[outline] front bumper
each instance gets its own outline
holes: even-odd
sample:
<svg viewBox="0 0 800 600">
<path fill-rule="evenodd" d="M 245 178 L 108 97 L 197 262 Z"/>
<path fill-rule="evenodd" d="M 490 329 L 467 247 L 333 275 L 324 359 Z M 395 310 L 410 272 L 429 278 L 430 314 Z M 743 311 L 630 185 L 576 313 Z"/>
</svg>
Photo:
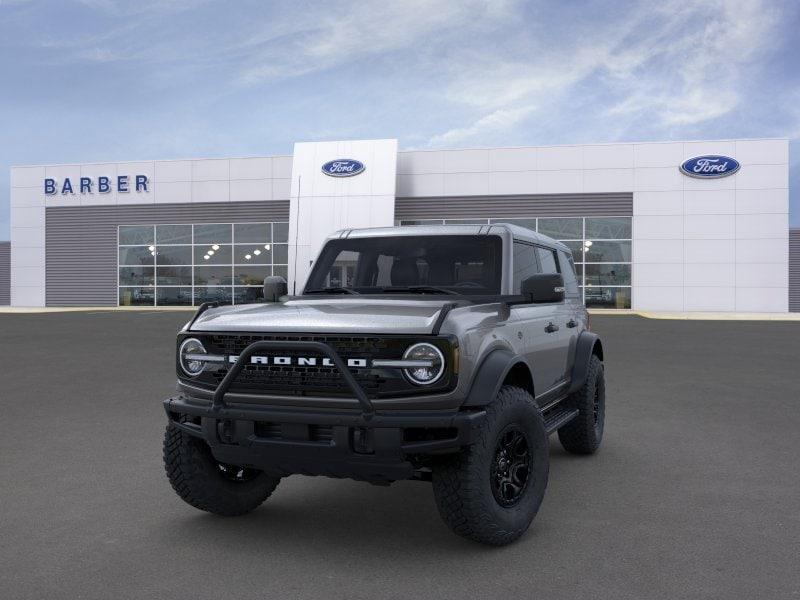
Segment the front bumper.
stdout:
<svg viewBox="0 0 800 600">
<path fill-rule="evenodd" d="M 189 434 L 204 440 L 209 446 L 215 459 L 223 463 L 256 468 L 277 476 L 294 474 L 321 475 L 365 480 L 379 483 L 419 477 L 427 456 L 457 451 L 474 442 L 481 424 L 486 416 L 485 411 L 398 411 L 367 414 L 354 410 L 293 409 L 225 403 L 224 407 L 197 401 L 185 396 L 177 396 L 164 401 L 164 407 L 171 424 Z"/>
</svg>

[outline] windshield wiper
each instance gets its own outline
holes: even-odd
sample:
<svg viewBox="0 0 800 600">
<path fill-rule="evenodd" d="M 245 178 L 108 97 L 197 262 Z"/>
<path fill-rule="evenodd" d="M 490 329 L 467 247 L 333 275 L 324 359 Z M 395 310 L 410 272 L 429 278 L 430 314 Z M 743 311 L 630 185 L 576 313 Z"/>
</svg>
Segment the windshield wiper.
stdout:
<svg viewBox="0 0 800 600">
<path fill-rule="evenodd" d="M 345 294 L 358 295 L 360 293 L 350 288 L 342 287 L 326 287 L 326 288 L 307 290 L 303 293 L 308 294 L 328 293 L 333 294 L 340 293 Z"/>
<path fill-rule="evenodd" d="M 457 292 L 441 287 L 425 285 L 414 285 L 410 286 L 390 286 L 381 288 L 381 292 L 401 292 L 418 293 L 422 294 L 427 293 L 438 293 L 450 295 L 459 295 Z"/>
</svg>

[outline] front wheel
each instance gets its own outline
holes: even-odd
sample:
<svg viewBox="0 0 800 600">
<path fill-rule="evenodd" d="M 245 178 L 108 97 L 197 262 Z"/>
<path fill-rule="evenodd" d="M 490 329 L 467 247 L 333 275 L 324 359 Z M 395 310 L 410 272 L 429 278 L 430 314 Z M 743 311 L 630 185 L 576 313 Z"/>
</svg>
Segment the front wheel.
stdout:
<svg viewBox="0 0 800 600">
<path fill-rule="evenodd" d="M 445 522 L 456 534 L 485 544 L 505 545 L 519 538 L 527 529 L 538 511 L 547 485 L 549 468 L 548 439 L 541 413 L 528 391 L 512 386 L 503 386 L 495 399 L 487 408 L 487 416 L 482 425 L 477 441 L 454 456 L 444 460 L 434 467 L 432 476 L 434 493 L 440 515 Z"/>
<path fill-rule="evenodd" d="M 243 515 L 255 509 L 269 497 L 278 485 L 280 478 L 272 477 L 258 470 L 219 463 L 214 458 L 208 445 L 203 441 L 184 432 L 170 424 L 165 431 L 163 454 L 167 476 L 174 490 L 184 501 L 198 509 L 220 515 L 231 516 Z"/>
</svg>

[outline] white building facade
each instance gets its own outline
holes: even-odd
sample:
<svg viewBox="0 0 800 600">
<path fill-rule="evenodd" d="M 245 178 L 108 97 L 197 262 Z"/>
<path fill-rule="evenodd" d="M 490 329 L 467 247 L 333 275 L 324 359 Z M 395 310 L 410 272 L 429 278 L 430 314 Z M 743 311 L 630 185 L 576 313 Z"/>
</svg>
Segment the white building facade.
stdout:
<svg viewBox="0 0 800 600">
<path fill-rule="evenodd" d="M 237 303 L 258 301 L 264 275 L 283 275 L 299 293 L 322 240 L 333 230 L 398 224 L 515 222 L 564 241 L 573 250 L 587 306 L 655 311 L 787 312 L 789 308 L 788 139 L 730 140 L 451 150 L 398 151 L 396 139 L 297 143 L 291 156 L 12 167 L 11 174 L 11 230 L 10 299 L 12 306 L 154 306 L 195 305 L 208 300 Z"/>
</svg>

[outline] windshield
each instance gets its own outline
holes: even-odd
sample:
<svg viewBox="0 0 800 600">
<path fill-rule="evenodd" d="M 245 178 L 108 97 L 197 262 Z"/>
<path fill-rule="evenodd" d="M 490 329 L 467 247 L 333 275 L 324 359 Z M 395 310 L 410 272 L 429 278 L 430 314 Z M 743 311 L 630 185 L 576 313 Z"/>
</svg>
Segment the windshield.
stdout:
<svg viewBox="0 0 800 600">
<path fill-rule="evenodd" d="M 483 235 L 444 235 L 440 236 L 397 236 L 332 240 L 326 244 L 309 277 L 304 293 L 390 294 L 395 293 L 486 295 L 500 293 L 502 258 L 502 243 L 500 237 Z"/>
</svg>

